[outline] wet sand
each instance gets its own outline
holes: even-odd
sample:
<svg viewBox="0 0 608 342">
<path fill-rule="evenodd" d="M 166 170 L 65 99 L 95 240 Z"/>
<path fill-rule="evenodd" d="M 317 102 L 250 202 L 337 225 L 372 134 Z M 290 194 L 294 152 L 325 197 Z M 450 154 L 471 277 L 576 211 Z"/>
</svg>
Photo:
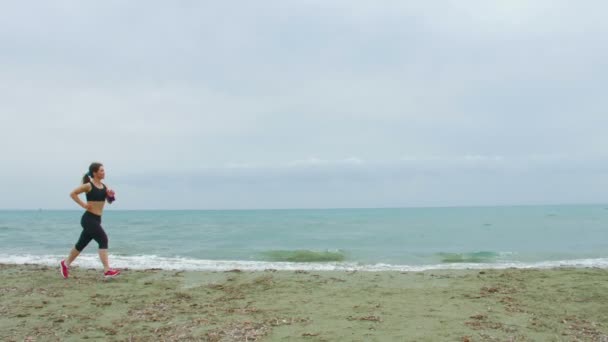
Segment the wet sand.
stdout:
<svg viewBox="0 0 608 342">
<path fill-rule="evenodd" d="M 117 279 L 103 280 L 100 270 L 72 267 L 70 279 L 61 278 L 58 268 L 30 265 L 0 265 L 0 341 L 74 341 L 93 340 L 116 341 L 604 341 L 608 342 L 608 270 L 563 268 L 547 270 L 475 270 L 408 272 L 375 272 L 243 271 L 210 272 L 147 270 L 127 270 Z"/>
</svg>

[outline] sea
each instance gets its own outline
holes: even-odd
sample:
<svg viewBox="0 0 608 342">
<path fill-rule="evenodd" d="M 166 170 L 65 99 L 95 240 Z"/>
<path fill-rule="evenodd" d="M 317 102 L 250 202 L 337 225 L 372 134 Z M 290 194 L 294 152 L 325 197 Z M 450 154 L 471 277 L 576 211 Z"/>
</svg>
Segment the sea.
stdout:
<svg viewBox="0 0 608 342">
<path fill-rule="evenodd" d="M 608 268 L 608 205 L 561 205 L 557 206 L 513 206 L 479 207 L 344 209 L 258 210 L 146 210 L 138 211 L 108 210 L 104 212 L 102 224 L 108 236 L 111 267 L 115 268 L 222 271 L 235 269 L 254 270 L 420 271 L 444 269 L 477 269 L 583 267 Z M 0 263 L 57 266 L 76 242 L 82 229 L 80 225 L 81 211 L 31 210 L 0 211 Z M 82 267 L 101 268 L 97 253 L 97 243 L 92 241 L 74 264 Z"/>
</svg>

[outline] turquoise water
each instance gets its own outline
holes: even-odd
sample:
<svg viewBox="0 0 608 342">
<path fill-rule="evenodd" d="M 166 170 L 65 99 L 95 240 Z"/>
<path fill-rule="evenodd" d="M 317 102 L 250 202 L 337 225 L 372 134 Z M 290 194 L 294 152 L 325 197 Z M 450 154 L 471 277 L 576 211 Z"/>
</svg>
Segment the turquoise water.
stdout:
<svg viewBox="0 0 608 342">
<path fill-rule="evenodd" d="M 113 261 L 124 267 L 187 269 L 223 269 L 232 267 L 258 269 L 270 268 L 351 269 L 391 269 L 404 270 L 438 268 L 503 267 L 553 267 L 562 265 L 608 267 L 608 206 L 537 206 L 503 207 L 367 209 L 206 211 L 105 211 L 103 225 L 110 239 L 110 251 Z M 65 256 L 80 234 L 80 211 L 0 211 L 0 262 L 53 264 Z M 83 265 L 97 266 L 96 244 L 93 240 L 79 260 Z"/>
</svg>

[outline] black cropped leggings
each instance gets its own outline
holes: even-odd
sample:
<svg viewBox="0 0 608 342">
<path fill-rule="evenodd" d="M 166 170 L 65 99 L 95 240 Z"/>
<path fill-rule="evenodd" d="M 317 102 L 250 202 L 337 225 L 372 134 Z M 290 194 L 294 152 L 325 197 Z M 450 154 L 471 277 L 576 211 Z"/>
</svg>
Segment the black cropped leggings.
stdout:
<svg viewBox="0 0 608 342">
<path fill-rule="evenodd" d="M 106 234 L 101 225 L 101 216 L 96 215 L 91 213 L 87 211 L 82 215 L 81 223 L 83 230 L 78 241 L 75 246 L 76 250 L 80 252 L 88 245 L 91 240 L 95 240 L 98 244 L 100 249 L 108 249 L 108 239 Z"/>
</svg>

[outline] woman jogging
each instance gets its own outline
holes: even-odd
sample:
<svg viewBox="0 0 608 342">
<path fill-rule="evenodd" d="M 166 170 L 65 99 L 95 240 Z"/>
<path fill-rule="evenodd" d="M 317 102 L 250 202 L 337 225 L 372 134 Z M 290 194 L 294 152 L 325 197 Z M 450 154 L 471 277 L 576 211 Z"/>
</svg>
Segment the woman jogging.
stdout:
<svg viewBox="0 0 608 342">
<path fill-rule="evenodd" d="M 108 259 L 108 239 L 106 234 L 101 225 L 101 218 L 106 200 L 110 204 L 114 199 L 114 191 L 106 187 L 102 182 L 105 177 L 105 171 L 102 163 L 92 163 L 89 167 L 88 173 L 84 175 L 81 185 L 72 191 L 70 195 L 75 202 L 86 210 L 81 219 L 81 224 L 83 229 L 79 239 L 73 248 L 72 248 L 68 257 L 60 262 L 61 268 L 61 273 L 64 278 L 68 278 L 70 265 L 78 256 L 91 240 L 95 240 L 99 246 L 99 256 L 103 265 L 104 271 L 103 275 L 107 278 L 116 276 L 120 274 L 120 270 L 110 269 Z M 83 193 L 86 193 L 86 203 L 82 201 L 78 196 Z"/>
</svg>

